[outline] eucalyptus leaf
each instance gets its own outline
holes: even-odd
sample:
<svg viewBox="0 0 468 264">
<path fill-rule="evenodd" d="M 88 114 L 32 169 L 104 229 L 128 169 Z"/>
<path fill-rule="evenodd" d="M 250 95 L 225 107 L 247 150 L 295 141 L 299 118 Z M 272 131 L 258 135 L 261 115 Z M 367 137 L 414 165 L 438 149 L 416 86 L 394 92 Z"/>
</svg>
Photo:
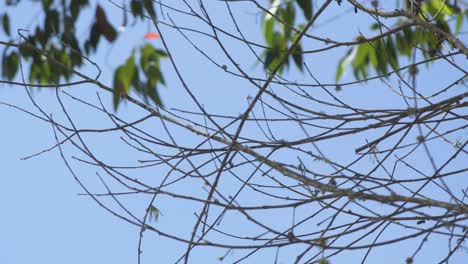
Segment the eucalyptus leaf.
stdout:
<svg viewBox="0 0 468 264">
<path fill-rule="evenodd" d="M 19 68 L 19 58 L 17 52 L 13 51 L 8 55 L 3 57 L 2 66 L 2 76 L 6 78 L 11 81 L 13 79 L 17 72 Z"/>
<path fill-rule="evenodd" d="M 299 45 L 297 45 L 292 54 L 293 60 L 298 69 L 301 69 L 299 70 L 303 71 L 303 60 L 302 47 L 299 43 Z"/>
<path fill-rule="evenodd" d="M 7 13 L 3 13 L 5 14 L 2 17 L 2 24 L 3 30 L 9 37 L 11 33 L 10 30 L 10 21 L 9 17 Z"/>
<path fill-rule="evenodd" d="M 143 5 L 141 1 L 142 0 L 132 0 L 130 4 L 130 9 L 134 17 L 140 16 L 139 17 L 143 18 Z"/>
<path fill-rule="evenodd" d="M 312 18 L 313 11 L 312 0 L 296 0 L 297 3 L 300 7 L 306 19 L 309 20 Z"/>
<path fill-rule="evenodd" d="M 60 30 L 59 12 L 55 9 L 51 9 L 46 13 L 45 26 L 44 25 L 45 34 L 48 36 L 57 34 Z"/>
<path fill-rule="evenodd" d="M 143 0 L 143 3 L 144 7 L 150 16 L 150 17 L 155 18 L 156 18 L 156 14 L 154 10 L 153 1 L 151 0 Z"/>
<path fill-rule="evenodd" d="M 96 8 L 96 24 L 99 31 L 109 42 L 113 42 L 116 38 L 117 36 L 117 32 L 114 28 L 108 21 L 105 13 L 102 7 L 98 5 Z"/>
</svg>

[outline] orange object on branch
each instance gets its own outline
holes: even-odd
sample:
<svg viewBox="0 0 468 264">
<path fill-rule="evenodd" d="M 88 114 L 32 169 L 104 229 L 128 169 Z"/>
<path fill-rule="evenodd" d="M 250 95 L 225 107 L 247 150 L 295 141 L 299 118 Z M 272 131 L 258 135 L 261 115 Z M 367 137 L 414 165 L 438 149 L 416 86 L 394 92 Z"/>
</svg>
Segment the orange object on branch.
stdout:
<svg viewBox="0 0 468 264">
<path fill-rule="evenodd" d="M 145 39 L 157 39 L 161 36 L 158 33 L 154 32 L 148 32 L 145 36 L 144 35 Z"/>
</svg>

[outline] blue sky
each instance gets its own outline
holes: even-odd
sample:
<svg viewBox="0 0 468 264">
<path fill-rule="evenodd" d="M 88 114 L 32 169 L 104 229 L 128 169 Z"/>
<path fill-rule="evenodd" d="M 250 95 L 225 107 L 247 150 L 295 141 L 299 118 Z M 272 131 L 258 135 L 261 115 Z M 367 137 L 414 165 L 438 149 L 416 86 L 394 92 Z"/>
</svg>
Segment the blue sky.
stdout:
<svg viewBox="0 0 468 264">
<path fill-rule="evenodd" d="M 118 219 L 101 208 L 88 197 L 77 195 L 83 192 L 63 162 L 58 151 L 54 150 L 27 160 L 20 159 L 54 145 L 55 141 L 51 125 L 12 108 L 0 105 L 2 124 L 0 139 L 2 172 L 0 176 L 0 212 L 0 263 L 12 264 L 43 263 L 136 263 L 139 229 Z M 248 105 L 247 96 L 256 92 L 245 80 L 224 74 L 221 69 L 211 64 L 175 31 L 162 26 L 164 35 L 181 73 L 207 111 L 235 115 L 244 111 Z M 113 67 L 127 58 L 133 47 L 146 43 L 143 37 L 150 26 L 144 22 L 122 33 L 113 48 L 102 40 L 95 60 L 103 67 L 102 82 L 111 85 Z M 351 104 L 368 108 L 407 108 L 382 82 L 372 82 L 366 85 L 345 87 L 339 96 Z M 158 207 L 162 213 L 157 225 L 175 234 L 187 236 L 193 226 L 185 224 L 187 219 L 195 219 L 193 213 L 199 210 L 200 204 L 180 203 L 169 197 L 160 197 Z M 141 156 L 129 150 L 116 134 L 101 136 L 83 136 L 96 154 L 112 164 L 127 165 L 134 164 Z M 173 263 L 185 250 L 186 246 L 150 233 L 144 236 L 143 263 Z M 168 60 L 162 63 L 168 87 L 161 87 L 160 92 L 167 108 L 194 110 L 194 104 L 186 94 Z M 312 72 L 324 83 L 334 83 L 336 63 L 346 50 L 341 50 L 309 56 L 306 60 Z M 82 127 L 107 127 L 110 123 L 106 117 L 65 96 L 63 99 L 77 124 Z M 360 32 L 367 32 L 368 20 L 347 15 L 341 25 L 348 23 L 349 27 L 319 27 L 311 32 L 341 39 L 353 38 Z M 418 85 L 428 94 L 461 75 L 442 62 L 432 67 Z M 81 154 L 71 146 L 64 146 L 66 156 L 90 189 L 102 192 L 103 187 L 96 175 L 97 168 L 70 159 Z M 261 32 L 260 18 L 246 6 L 235 10 L 240 26 L 248 38 L 259 41 Z M 412 252 L 418 244 L 411 241 L 387 248 L 389 252 L 401 252 L 401 254 L 387 254 L 383 251 L 370 255 L 368 263 L 403 263 L 407 252 Z M 36 112 L 23 87 L 11 87 L 0 83 L 0 101 Z M 34 98 L 47 112 L 60 120 L 65 120 L 53 90 L 33 90 Z M 319 143 L 322 150 L 336 160 L 343 161 L 351 159 L 354 153 L 335 148 L 341 144 L 362 145 L 362 138 L 352 137 L 342 142 L 334 141 Z M 237 42 L 226 40 L 227 47 L 236 55 L 243 68 L 263 77 L 261 67 L 255 66 L 251 56 L 241 56 L 249 51 Z M 20 20 L 17 16 L 34 17 L 41 11 L 38 4 L 22 3 L 10 15 L 18 28 L 36 20 Z M 193 40 L 218 62 L 233 68 L 209 39 L 192 34 Z M 215 249 L 208 253 L 204 250 L 193 250 L 190 263 L 221 263 L 216 259 L 227 251 Z M 67 90 L 71 94 L 98 104 L 95 88 L 89 84 Z M 235 30 L 217 2 L 207 8 L 213 19 L 231 31 Z M 141 117 L 143 112 L 130 104 L 122 104 L 118 114 L 128 120 L 135 120 Z M 199 181 L 189 180 L 176 186 L 181 193 L 204 194 Z M 148 197 L 132 197 L 125 201 L 141 217 L 148 202 Z M 253 255 L 246 263 L 273 263 L 275 250 Z M 424 257 L 436 257 L 443 253 L 441 244 L 435 239 L 424 248 Z M 121 11 L 107 2 L 101 1 L 114 25 L 121 23 Z M 443 144 L 434 146 L 438 165 L 447 158 L 452 150 Z M 298 138 L 302 136 L 298 131 L 277 127 L 273 133 L 286 138 Z M 349 261 L 363 256 L 354 252 L 346 252 L 340 257 L 332 259 L 332 263 L 354 263 Z M 197 142 L 185 132 L 172 128 L 178 141 L 193 146 Z M 152 168 L 129 173 L 141 179 L 164 173 Z M 286 74 L 289 79 L 310 82 L 310 78 L 292 68 Z M 149 133 L 164 134 L 162 125 L 150 123 L 142 125 Z M 283 226 L 282 212 L 271 213 L 269 224 Z M 194 22 L 174 13 L 171 18 L 182 25 L 198 26 Z M 321 20 L 326 21 L 345 10 L 334 6 Z M 288 256 L 289 248 L 279 254 L 280 263 L 292 263 Z M 467 254 L 461 251 L 456 253 L 452 263 L 462 263 Z M 235 227 L 243 219 L 233 215 L 226 224 Z M 106 106 L 111 109 L 111 95 L 100 92 Z M 81 70 L 91 76 L 96 71 L 88 65 Z M 419 155 L 414 164 L 428 163 L 423 154 Z M 246 127 L 251 134 L 260 133 L 254 124 Z M 243 255 L 239 250 L 228 255 L 234 260 Z M 80 25 L 77 31 L 86 36 L 87 27 Z M 93 9 L 87 9 L 82 19 L 87 21 Z M 247 195 L 240 199 L 246 203 L 256 203 Z M 431 259 L 419 258 L 417 263 L 433 263 Z M 281 154 L 277 159 L 289 160 L 296 158 Z M 448 96 L 464 91 L 462 87 L 447 94 Z M 343 81 L 354 80 L 349 71 Z M 326 96 L 323 92 L 313 91 L 317 97 Z M 227 182 L 235 186 L 238 182 L 228 178 Z M 162 47 L 161 41 L 153 41 L 154 46 Z M 319 169 L 328 170 L 322 164 L 318 164 Z M 6 40 L 6 36 L 0 34 L 0 40 Z M 461 162 L 452 165 L 463 167 Z M 459 136 L 466 138 L 466 131 Z M 253 230 L 243 227 L 247 233 Z M 369 138 L 376 136 L 369 132 Z M 460 179 L 452 184 L 462 183 Z M 310 48 L 316 43 L 310 42 Z"/>
</svg>

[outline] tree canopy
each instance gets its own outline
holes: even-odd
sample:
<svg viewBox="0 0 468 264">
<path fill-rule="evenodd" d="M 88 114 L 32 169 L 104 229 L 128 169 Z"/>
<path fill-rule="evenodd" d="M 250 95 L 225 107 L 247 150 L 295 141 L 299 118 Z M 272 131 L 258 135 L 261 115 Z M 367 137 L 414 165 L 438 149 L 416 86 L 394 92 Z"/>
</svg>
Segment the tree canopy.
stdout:
<svg viewBox="0 0 468 264">
<path fill-rule="evenodd" d="M 468 18 L 468 2 L 453 0 L 356 1 L 352 0 L 268 0 L 174 1 L 140 0 L 104 1 L 72 0 L 5 0 L 5 7 L 0 12 L 4 39 L 0 39 L 2 83 L 17 87 L 24 87 L 36 110 L 24 109 L 5 102 L 0 103 L 20 110 L 52 125 L 52 146 L 24 158 L 28 159 L 54 151 L 59 152 L 70 173 L 83 189 L 83 193 L 118 218 L 139 228 L 138 263 L 142 262 L 143 235 L 150 232 L 183 248 L 172 261 L 190 263 L 196 249 L 230 263 L 249 262 L 258 255 L 268 263 L 334 263 L 335 259 L 343 261 L 350 252 L 359 252 L 358 261 L 365 262 L 380 250 L 408 264 L 433 253 L 441 263 L 447 263 L 464 250 L 468 227 L 466 146 L 467 66 L 466 22 Z M 53 88 L 61 116 L 51 116 L 30 91 Z M 178 96 L 189 102 L 184 109 L 174 109 L 161 94 L 161 86 L 178 87 Z M 72 112 L 78 108 L 90 110 L 103 121 L 86 127 Z M 86 185 L 79 175 L 85 165 L 95 170 L 100 189 Z M 126 31 L 138 27 L 147 29 L 136 45 L 129 47 Z M 39 15 L 26 23 L 15 8 L 39 7 Z M 67 88 L 77 88 L 90 84 L 98 92 L 96 98 L 83 97 Z M 117 58 L 121 63 L 109 65 L 112 72 L 104 71 L 105 55 Z M 102 92 L 111 94 L 113 112 L 102 99 Z M 202 99 L 204 95 L 225 93 L 227 98 Z M 177 37 L 186 46 L 174 47 L 169 43 Z M 425 248 L 433 248 L 432 242 L 445 247 L 436 253 Z M 97 74 L 91 75 L 80 70 L 94 66 Z M 68 105 L 66 101 L 81 104 L 76 109 Z M 208 103 L 222 105 L 222 109 L 213 109 Z M 138 203 L 121 202 L 137 197 Z M 101 80 L 111 74 L 110 84 Z M 231 98 L 246 97 L 245 103 Z M 232 104 L 235 110 L 225 110 Z"/>
<path fill-rule="evenodd" d="M 260 59 L 266 70 L 273 72 L 277 66 L 280 74 L 293 62 L 298 69 L 303 70 L 303 55 L 344 46 L 351 46 L 336 68 L 336 81 L 340 80 L 345 70 L 350 66 L 356 79 L 368 79 L 370 69 L 374 69 L 377 74 L 384 75 L 399 68 L 400 56 L 406 56 L 409 60 L 416 51 L 413 46 L 418 44 L 425 59 L 435 58 L 446 42 L 452 48 L 468 56 L 468 51 L 456 36 L 460 31 L 464 19 L 468 18 L 468 13 L 462 1 L 402 1 L 400 8 L 388 13 L 378 13 L 379 1 L 373 1 L 373 6 L 366 7 L 354 1 L 354 13 L 365 12 L 385 18 L 395 17 L 394 25 L 387 26 L 377 21 L 369 26 L 373 36 L 358 35 L 352 40 L 343 43 L 326 38 L 310 37 L 325 44 L 321 50 L 302 50 L 300 34 L 308 35 L 303 30 L 311 25 L 314 21 L 312 16 L 314 12 L 312 1 L 304 0 L 270 0 L 269 5 L 263 6 L 257 3 L 257 7 L 264 12 L 262 19 L 263 38 L 266 44 L 260 44 L 263 49 Z M 124 30 L 139 20 L 150 19 L 157 19 L 154 2 L 150 0 L 137 0 L 125 1 L 118 7 L 122 10 L 121 25 L 111 24 L 104 9 L 98 4 L 92 6 L 88 0 L 55 1 L 51 0 L 40 1 L 44 15 L 41 21 L 33 28 L 12 32 L 8 7 L 1 14 L 3 30 L 11 38 L 8 43 L 2 42 L 5 47 L 2 54 L 2 77 L 11 81 L 18 73 L 20 56 L 30 62 L 28 83 L 33 84 L 60 83 L 61 80 L 69 81 L 74 69 L 83 65 L 83 61 L 97 52 L 98 44 L 103 41 L 114 43 L 119 36 L 119 29 Z M 162 101 L 158 93 L 158 85 L 165 85 L 165 80 L 160 68 L 160 59 L 168 58 L 165 51 L 148 44 L 134 49 L 124 63 L 115 69 L 113 87 L 116 92 L 114 102 L 115 109 L 119 104 L 119 97 L 128 94 L 131 89 L 162 107 Z M 95 17 L 83 22 L 90 28 L 89 35 L 82 39 L 76 35 L 76 24 L 83 10 L 89 11 L 94 8 Z M 5 0 L 6 6 L 17 6 L 21 1 Z M 159 33 L 149 32 L 148 38 L 157 38 Z M 335 0 L 336 4 L 341 6 L 343 1 Z M 20 47 L 10 52 L 8 47 Z M 20 41 L 16 42 L 14 37 L 20 35 Z M 289 45 L 295 48 L 288 52 Z"/>
</svg>

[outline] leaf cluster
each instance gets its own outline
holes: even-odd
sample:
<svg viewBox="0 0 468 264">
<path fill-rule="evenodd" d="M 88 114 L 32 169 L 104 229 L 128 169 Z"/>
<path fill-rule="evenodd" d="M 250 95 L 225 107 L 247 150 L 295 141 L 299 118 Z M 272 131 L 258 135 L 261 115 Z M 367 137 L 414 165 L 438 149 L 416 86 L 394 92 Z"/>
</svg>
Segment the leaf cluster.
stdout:
<svg viewBox="0 0 468 264">
<path fill-rule="evenodd" d="M 160 58 L 166 58 L 167 54 L 162 50 L 154 48 L 151 44 L 147 44 L 139 49 L 139 64 L 136 63 L 135 51 L 133 51 L 131 56 L 121 65 L 117 68 L 114 74 L 114 87 L 117 91 L 114 95 L 114 108 L 117 109 L 121 100 L 121 97 L 125 98 L 130 92 L 132 88 L 143 97 L 147 103 L 150 99 L 159 106 L 163 106 L 163 104 L 157 89 L 158 84 L 166 85 L 161 69 L 160 64 Z"/>
<path fill-rule="evenodd" d="M 288 0 L 284 1 L 280 0 L 270 0 L 271 7 L 265 14 L 263 21 L 263 35 L 268 47 L 262 54 L 264 61 L 264 66 L 266 70 L 271 71 L 277 67 L 282 61 L 288 47 L 297 37 L 297 32 L 292 31 L 296 18 L 296 10 L 297 8 L 301 9 L 305 19 L 309 20 L 312 18 L 313 10 L 312 0 Z M 302 71 L 303 65 L 302 47 L 299 43 L 291 53 L 290 57 L 286 59 L 284 63 L 280 67 L 278 72 L 282 73 L 285 67 L 289 67 L 289 61 L 292 60 L 298 69 Z M 303 24 L 298 27 L 303 28 Z"/>
<path fill-rule="evenodd" d="M 370 68 L 380 75 L 384 75 L 399 68 L 399 57 L 403 56 L 410 60 L 417 50 L 422 50 L 422 56 L 426 59 L 432 58 L 440 54 L 443 44 L 446 39 L 429 29 L 416 26 L 409 21 L 400 19 L 395 25 L 399 30 L 390 35 L 372 40 L 368 40 L 361 35 L 355 38 L 358 44 L 348 50 L 346 54 L 339 62 L 336 73 L 336 82 L 340 79 L 347 68 L 351 67 L 355 78 L 359 80 L 368 78 Z M 426 1 L 419 7 L 418 16 L 425 21 L 433 21 L 434 25 L 439 28 L 452 35 L 457 35 L 460 31 L 464 18 L 468 19 L 468 11 L 464 10 L 457 6 L 446 3 L 445 5 L 440 1 Z M 386 30 L 380 23 L 375 23 L 370 26 L 370 30 L 377 34 L 382 33 Z M 415 8 L 406 2 L 406 9 Z M 451 20 L 455 20 L 454 26 L 449 26 Z"/>
<path fill-rule="evenodd" d="M 3 32 L 10 37 L 10 44 L 5 47 L 1 55 L 2 77 L 9 81 L 13 80 L 20 69 L 19 59 L 24 59 L 24 65 L 29 66 L 29 76 L 28 80 L 30 84 L 58 84 L 63 80 L 69 82 L 72 76 L 72 71 L 84 65 L 84 58 L 98 52 L 99 44 L 103 38 L 109 43 L 115 42 L 119 36 L 118 31 L 108 18 L 105 8 L 98 4 L 94 8 L 94 16 L 88 23 L 90 29 L 87 37 L 83 39 L 77 35 L 76 26 L 81 13 L 87 9 L 92 8 L 89 0 L 72 0 L 68 1 L 48 0 L 41 0 L 40 4 L 44 15 L 43 19 L 37 24 L 33 30 L 25 31 L 19 31 L 22 39 L 19 49 L 12 49 L 16 46 L 12 28 L 13 22 L 9 14 L 9 8 L 18 5 L 21 1 L 6 0 L 7 9 L 0 11 L 0 19 Z M 132 87 L 146 99 L 150 99 L 161 106 L 162 102 L 158 95 L 157 88 L 158 83 L 165 84 L 159 64 L 159 59 L 167 56 L 165 52 L 146 45 L 140 49 L 141 58 L 139 67 L 134 62 L 134 51 L 126 60 L 125 64 L 117 68 L 114 73 L 114 79 L 115 97 L 120 95 L 129 93 Z M 131 0 L 130 9 L 123 12 L 124 21 L 123 26 L 127 24 L 127 12 L 131 11 L 134 19 L 142 19 L 146 17 L 157 17 L 152 0 Z M 146 77 L 146 81 L 142 82 L 140 77 L 140 71 Z M 116 110 L 120 102 L 114 98 L 114 106 Z"/>
<path fill-rule="evenodd" d="M 402 17 L 397 20 L 394 28 L 399 30 L 385 34 L 389 29 L 380 23 L 371 24 L 369 29 L 377 37 L 367 38 L 362 35 L 357 36 L 353 43 L 336 44 L 337 47 L 343 45 L 351 46 L 338 63 L 336 71 L 336 81 L 339 81 L 348 68 L 351 68 L 355 78 L 359 80 L 368 78 L 371 68 L 379 75 L 385 75 L 394 70 L 399 68 L 400 57 L 411 58 L 416 50 L 421 50 L 425 59 L 433 58 L 439 54 L 446 39 L 430 28 L 417 25 L 408 18 Z M 280 75 L 284 68 L 288 69 L 291 59 L 298 69 L 302 71 L 304 58 L 303 45 L 299 43 L 288 58 L 282 62 L 289 45 L 297 38 L 298 30 L 304 29 L 304 24 L 297 24 L 298 17 L 295 13 L 300 10 L 307 21 L 313 17 L 313 0 L 270 0 L 270 8 L 266 10 L 263 20 L 263 36 L 267 45 L 262 54 L 265 69 L 270 72 L 278 66 Z M 410 1 L 404 1 L 405 11 L 411 10 L 423 21 L 431 21 L 435 27 L 440 29 L 453 36 L 459 34 L 464 20 L 468 19 L 468 11 L 462 8 L 457 2 L 443 1 L 421 1 L 417 6 Z M 337 1 L 338 6 L 343 7 L 342 1 Z M 375 9 L 379 1 L 374 1 Z"/>
</svg>

